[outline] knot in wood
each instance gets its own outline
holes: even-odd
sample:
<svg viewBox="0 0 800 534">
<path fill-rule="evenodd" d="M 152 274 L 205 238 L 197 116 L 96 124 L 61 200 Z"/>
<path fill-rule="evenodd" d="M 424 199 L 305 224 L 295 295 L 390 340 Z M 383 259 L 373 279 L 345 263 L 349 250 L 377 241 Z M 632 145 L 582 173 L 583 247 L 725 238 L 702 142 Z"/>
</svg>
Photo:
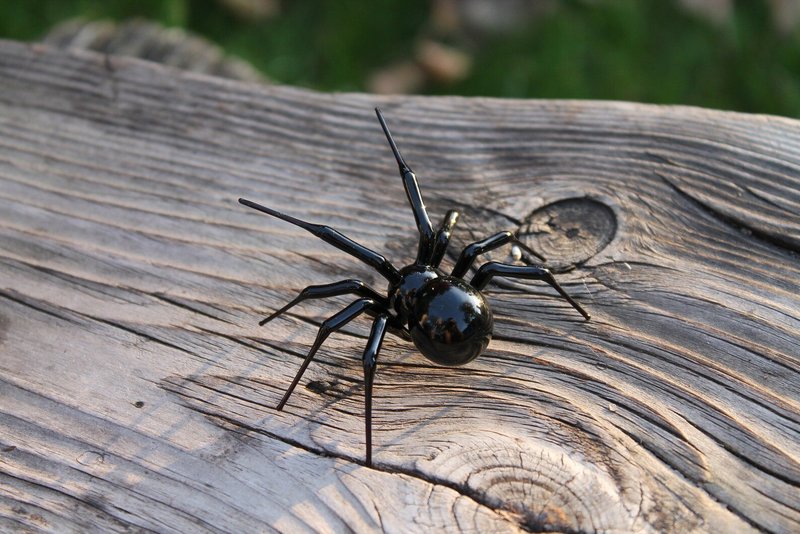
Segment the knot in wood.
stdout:
<svg viewBox="0 0 800 534">
<path fill-rule="evenodd" d="M 518 232 L 518 236 L 524 243 L 548 258 L 548 265 L 557 268 L 585 262 L 603 250 L 613 239 L 617 230 L 616 216 L 611 208 L 596 200 L 588 198 L 570 198 L 557 201 L 537 209 L 526 217 Z"/>
</svg>

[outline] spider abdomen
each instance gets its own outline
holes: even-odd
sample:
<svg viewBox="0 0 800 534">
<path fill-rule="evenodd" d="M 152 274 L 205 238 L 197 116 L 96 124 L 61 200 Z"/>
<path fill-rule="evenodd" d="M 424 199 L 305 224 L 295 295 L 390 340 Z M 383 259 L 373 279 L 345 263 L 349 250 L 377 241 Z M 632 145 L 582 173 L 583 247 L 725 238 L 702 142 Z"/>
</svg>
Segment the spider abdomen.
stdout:
<svg viewBox="0 0 800 534">
<path fill-rule="evenodd" d="M 413 342 L 423 355 L 437 364 L 449 366 L 463 365 L 473 360 L 484 351 L 492 337 L 493 319 L 491 309 L 481 293 L 460 278 L 448 276 L 442 276 L 428 280 L 414 295 L 414 304 L 408 326 Z"/>
</svg>

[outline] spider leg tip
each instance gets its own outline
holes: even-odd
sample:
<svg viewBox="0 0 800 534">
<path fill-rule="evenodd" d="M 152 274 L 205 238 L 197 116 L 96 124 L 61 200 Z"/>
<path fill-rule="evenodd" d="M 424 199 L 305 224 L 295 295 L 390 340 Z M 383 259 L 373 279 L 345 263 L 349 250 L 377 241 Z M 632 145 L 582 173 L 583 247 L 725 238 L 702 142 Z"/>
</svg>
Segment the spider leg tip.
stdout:
<svg viewBox="0 0 800 534">
<path fill-rule="evenodd" d="M 285 311 L 285 308 L 284 308 L 259 321 L 259 326 L 262 326 L 276 318 L 284 311 Z"/>
</svg>

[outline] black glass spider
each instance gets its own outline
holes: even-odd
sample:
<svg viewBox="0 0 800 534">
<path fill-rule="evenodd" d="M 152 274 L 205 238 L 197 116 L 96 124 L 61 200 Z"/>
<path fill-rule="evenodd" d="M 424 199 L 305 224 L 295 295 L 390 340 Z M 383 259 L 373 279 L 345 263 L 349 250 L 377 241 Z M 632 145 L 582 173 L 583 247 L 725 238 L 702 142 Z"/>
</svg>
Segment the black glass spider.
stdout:
<svg viewBox="0 0 800 534">
<path fill-rule="evenodd" d="M 545 260 L 522 243 L 508 230 L 465 246 L 449 276 L 439 269 L 459 214 L 454 210 L 448 211 L 438 229 L 434 230 L 423 203 L 416 177 L 403 159 L 389 131 L 380 109 L 376 108 L 376 114 L 397 161 L 407 196 L 413 211 L 420 237 L 415 262 L 398 270 L 383 256 L 357 243 L 330 227 L 306 222 L 245 199 L 239 199 L 240 203 L 298 226 L 369 265 L 389 281 L 388 296 L 383 296 L 358 280 L 347 280 L 304 288 L 296 298 L 258 324 L 263 325 L 302 301 L 353 293 L 360 297 L 338 313 L 323 321 L 314 343 L 291 384 L 276 409 L 282 410 L 315 354 L 327 337 L 364 312 L 375 317 L 364 353 L 366 465 L 372 465 L 372 438 L 371 425 L 372 391 L 378 353 L 387 331 L 413 342 L 423 355 L 437 364 L 448 366 L 463 365 L 473 360 L 485 350 L 492 336 L 493 318 L 491 310 L 481 291 L 494 276 L 542 280 L 550 285 L 588 320 L 591 316 L 566 293 L 547 269 L 525 257 L 527 265 L 511 265 L 492 261 L 481 266 L 469 283 L 463 278 L 479 255 L 509 243 L 514 243 L 529 254 Z"/>
</svg>

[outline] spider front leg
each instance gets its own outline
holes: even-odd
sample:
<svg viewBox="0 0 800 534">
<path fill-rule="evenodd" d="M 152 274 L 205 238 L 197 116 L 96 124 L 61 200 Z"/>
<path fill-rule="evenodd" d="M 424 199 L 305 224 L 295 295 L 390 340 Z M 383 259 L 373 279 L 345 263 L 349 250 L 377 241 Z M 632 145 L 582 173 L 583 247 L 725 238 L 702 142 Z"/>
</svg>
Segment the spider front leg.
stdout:
<svg viewBox="0 0 800 534">
<path fill-rule="evenodd" d="M 377 359 L 387 328 L 388 314 L 384 313 L 380 313 L 376 317 L 373 323 L 368 342 L 363 355 L 363 362 L 365 389 L 365 430 L 366 452 L 366 466 L 372 467 L 372 390 L 376 367 Z"/>
<path fill-rule="evenodd" d="M 483 290 L 490 280 L 495 276 L 501 276 L 515 278 L 542 280 L 546 282 L 550 285 L 580 313 L 586 320 L 590 320 L 590 315 L 576 302 L 572 299 L 558 283 L 550 271 L 544 267 L 529 265 L 523 266 L 506 264 L 495 262 L 489 262 L 480 267 L 476 274 L 470 282 L 472 286 L 479 290 Z"/>
<path fill-rule="evenodd" d="M 397 283 L 401 277 L 396 268 L 383 256 L 356 242 L 334 229 L 324 225 L 310 223 L 240 197 L 239 203 L 290 223 L 304 229 L 313 235 L 349 254 L 370 266 L 392 283 Z"/>
<path fill-rule="evenodd" d="M 361 281 L 352 279 L 321 285 L 314 285 L 304 288 L 297 297 L 268 317 L 259 322 L 260 327 L 304 300 L 313 299 L 318 299 L 348 294 L 356 294 L 361 297 L 370 299 L 386 307 L 388 303 L 387 299 L 376 292 Z"/>
<path fill-rule="evenodd" d="M 380 109 L 375 107 L 375 112 L 396 160 L 409 203 L 412 209 L 419 234 L 419 240 L 416 264 L 424 264 L 431 256 L 434 249 L 436 237 L 433 227 L 426 210 L 415 174 L 404 160 L 391 134 Z"/>
<path fill-rule="evenodd" d="M 462 278 L 472 265 L 477 257 L 482 254 L 490 251 L 509 243 L 514 243 L 528 253 L 536 257 L 542 261 L 546 259 L 525 245 L 510 231 L 505 231 L 498 233 L 483 240 L 472 243 L 464 248 L 459 257 L 451 273 L 451 276 Z"/>
<path fill-rule="evenodd" d="M 348 305 L 345 309 L 325 320 L 321 325 L 314 343 L 291 384 L 278 405 L 277 410 L 282 410 L 317 351 L 330 334 L 340 329 L 348 323 L 366 311 L 371 310 L 377 313 L 382 313 L 387 311 L 383 306 L 368 298 L 361 298 Z"/>
</svg>

